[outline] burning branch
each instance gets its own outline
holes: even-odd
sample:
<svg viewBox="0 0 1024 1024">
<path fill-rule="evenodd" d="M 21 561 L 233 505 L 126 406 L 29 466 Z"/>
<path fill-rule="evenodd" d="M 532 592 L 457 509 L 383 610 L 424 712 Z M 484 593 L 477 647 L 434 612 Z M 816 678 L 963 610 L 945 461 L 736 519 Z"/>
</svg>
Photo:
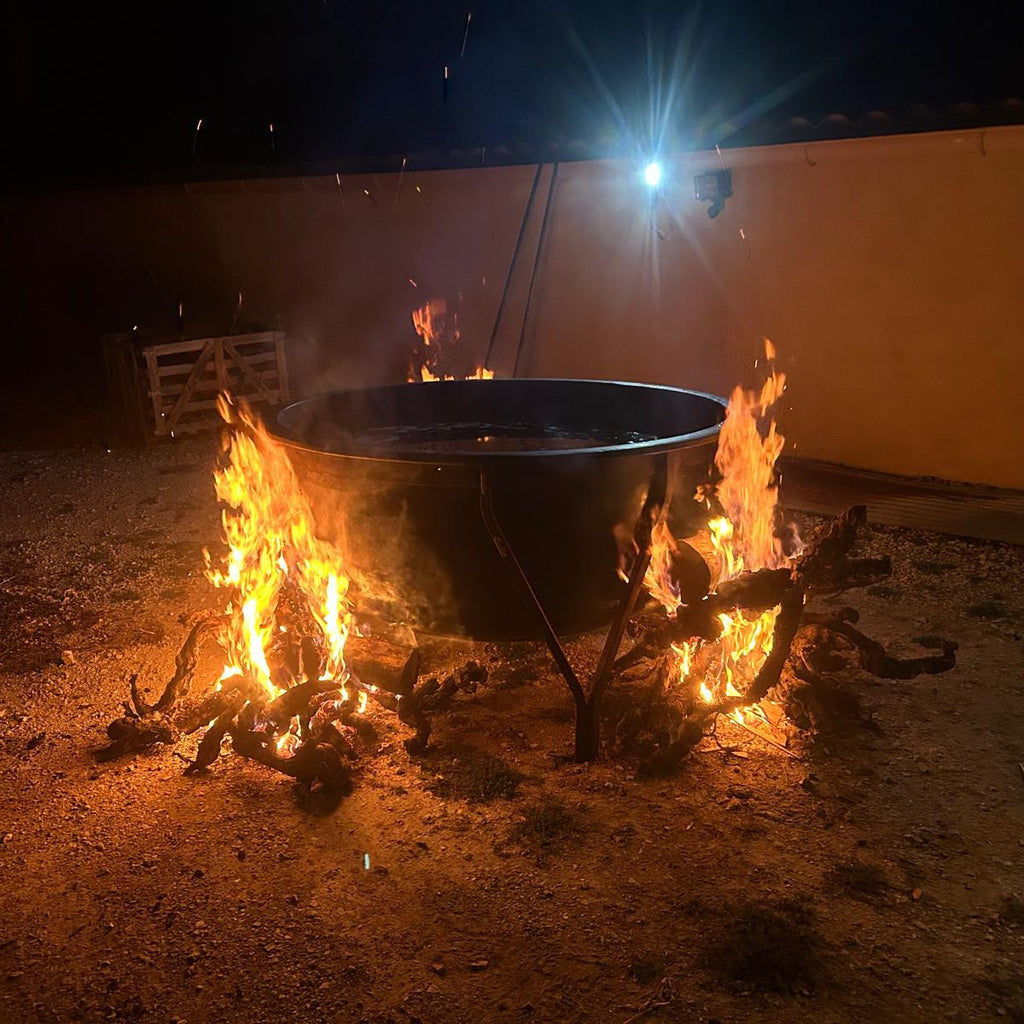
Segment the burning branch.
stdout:
<svg viewBox="0 0 1024 1024">
<path fill-rule="evenodd" d="M 313 515 L 285 452 L 250 413 L 223 395 L 218 406 L 229 427 L 223 462 L 214 474 L 228 553 L 217 563 L 207 554 L 207 577 L 213 585 L 229 592 L 224 612 L 204 611 L 190 619 L 190 629 L 175 660 L 175 672 L 154 704 L 146 703 L 133 676 L 124 715 L 107 728 L 110 743 L 95 755 L 106 761 L 203 730 L 196 752 L 185 771 L 192 775 L 216 762 L 227 739 L 237 754 L 296 779 L 307 793 L 322 790 L 339 797 L 348 792 L 360 745 L 371 742 L 375 731 L 364 716 L 371 697 L 417 731 L 407 743 L 410 751 L 421 752 L 430 736 L 429 712 L 445 707 L 457 692 L 473 689 L 487 674 L 473 661 L 441 681 L 434 677 L 419 685 L 420 650 L 403 650 L 401 666 L 396 672 L 387 642 L 351 636 L 354 620 L 349 577 L 340 551 L 319 537 Z M 225 662 L 219 679 L 194 700 L 192 694 L 202 644 L 215 635 Z"/>
<path fill-rule="evenodd" d="M 142 700 L 136 685 L 137 676 L 131 679 L 131 698 L 135 713 L 140 719 L 167 711 L 180 698 L 186 697 L 190 691 L 198 664 L 200 649 L 204 641 L 213 633 L 214 629 L 223 625 L 223 616 L 211 611 L 203 611 L 192 617 L 193 625 L 175 660 L 175 671 L 158 700 L 150 706 Z"/>
<path fill-rule="evenodd" d="M 650 759 L 649 767 L 663 771 L 679 763 L 724 714 L 748 729 L 759 723 L 773 729 L 783 711 L 774 701 L 821 682 L 815 671 L 847 665 L 836 649 L 841 645 L 859 667 L 884 677 L 909 678 L 922 672 L 942 672 L 954 666 L 956 644 L 943 643 L 941 655 L 903 661 L 890 657 L 881 645 L 850 626 L 856 615 L 811 616 L 805 613 L 806 600 L 815 594 L 833 594 L 878 582 L 893 571 L 888 559 L 849 558 L 860 526 L 866 522 L 866 507 L 857 505 L 815 530 L 797 557 L 788 557 L 776 532 L 777 492 L 773 470 L 784 443 L 771 411 L 785 389 L 785 377 L 773 369 L 774 348 L 765 341 L 769 373 L 760 391 L 733 390 L 714 461 L 722 477 L 707 502 L 725 513 L 709 520 L 709 537 L 718 568 L 718 582 L 705 597 L 690 601 L 683 597 L 680 579 L 673 578 L 682 544 L 668 533 L 657 535 L 646 587 L 665 612 L 657 620 L 645 619 L 646 630 L 634 647 L 614 662 L 619 674 L 647 660 L 659 679 L 670 665 L 665 694 L 682 707 L 669 736 Z"/>
<path fill-rule="evenodd" d="M 806 722 L 806 706 L 820 710 L 829 700 L 812 691 L 830 685 L 823 673 L 856 666 L 880 678 L 905 679 L 948 671 L 955 666 L 956 643 L 942 640 L 940 654 L 908 659 L 892 658 L 879 643 L 853 627 L 859 616 L 855 609 L 843 608 L 826 614 L 805 611 L 807 597 L 823 588 L 859 586 L 891 570 L 887 559 L 851 559 L 847 556 L 856 539 L 856 527 L 866 521 L 865 508 L 857 505 L 816 531 L 791 569 L 755 571 L 726 582 L 694 608 L 681 607 L 676 618 L 656 627 L 615 664 L 619 672 L 645 659 L 658 659 L 654 672 L 663 672 L 668 645 L 686 640 L 714 641 L 722 632 L 714 626 L 718 615 L 738 608 L 761 610 L 778 605 L 768 652 L 748 688 L 715 701 L 694 702 L 676 725 L 674 735 L 648 758 L 647 770 L 662 773 L 675 767 L 707 735 L 720 715 L 733 715 L 755 707 L 775 693 L 802 712 L 794 716 Z"/>
</svg>

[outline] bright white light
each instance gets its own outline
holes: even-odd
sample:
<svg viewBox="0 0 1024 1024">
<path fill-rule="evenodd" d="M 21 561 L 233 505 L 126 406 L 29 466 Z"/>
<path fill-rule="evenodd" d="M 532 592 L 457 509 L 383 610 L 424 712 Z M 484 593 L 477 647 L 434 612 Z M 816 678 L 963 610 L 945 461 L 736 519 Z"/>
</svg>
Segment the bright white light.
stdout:
<svg viewBox="0 0 1024 1024">
<path fill-rule="evenodd" d="M 659 184 L 661 179 L 661 169 L 660 164 L 656 162 L 652 162 L 647 165 L 644 170 L 644 179 L 647 185 L 652 188 L 656 188 Z"/>
</svg>

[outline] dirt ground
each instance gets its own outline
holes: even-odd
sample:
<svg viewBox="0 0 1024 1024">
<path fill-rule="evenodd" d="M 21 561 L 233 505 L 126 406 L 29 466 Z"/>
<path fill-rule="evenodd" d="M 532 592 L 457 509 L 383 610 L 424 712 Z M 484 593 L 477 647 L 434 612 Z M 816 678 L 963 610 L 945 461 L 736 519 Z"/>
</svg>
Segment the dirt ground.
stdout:
<svg viewBox="0 0 1024 1024">
<path fill-rule="evenodd" d="M 408 731 L 378 710 L 381 750 L 362 764 L 354 793 L 329 815 L 301 811 L 290 782 L 227 752 L 209 773 L 187 778 L 169 748 L 101 767 L 91 757 L 126 693 L 125 676 L 136 670 L 153 690 L 166 681 L 184 633 L 177 616 L 212 603 L 199 552 L 219 539 L 210 470 L 216 441 L 207 438 L 145 452 L 65 451 L 0 453 L 0 1021 L 305 1022 L 725 1022 L 1024 1021 L 1024 595 L 1024 549 L 877 527 L 865 531 L 862 553 L 890 553 L 897 568 L 891 583 L 843 598 L 861 608 L 865 630 L 907 655 L 918 637 L 946 636 L 960 642 L 958 667 L 946 675 L 899 682 L 847 676 L 871 718 L 793 758 L 730 726 L 667 779 L 642 778 L 625 758 L 571 764 L 571 700 L 538 645 L 479 648 L 427 645 L 428 669 L 475 654 L 492 668 L 488 684 L 437 719 L 433 754 L 411 759 L 400 743 Z M 584 638 L 574 652 L 587 658 L 594 641 Z"/>
</svg>

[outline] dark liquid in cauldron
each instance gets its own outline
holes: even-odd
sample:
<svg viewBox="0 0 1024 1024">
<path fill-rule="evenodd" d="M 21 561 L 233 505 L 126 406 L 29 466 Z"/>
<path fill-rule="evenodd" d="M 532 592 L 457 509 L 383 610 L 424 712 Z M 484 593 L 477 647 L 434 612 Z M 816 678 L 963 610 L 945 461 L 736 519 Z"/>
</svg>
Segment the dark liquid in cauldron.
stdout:
<svg viewBox="0 0 1024 1024">
<path fill-rule="evenodd" d="M 630 431 L 575 430 L 526 422 L 505 422 L 498 424 L 461 422 L 441 424 L 388 426 L 368 429 L 360 434 L 360 441 L 376 449 L 389 448 L 397 450 L 444 454 L 466 453 L 567 450 L 629 445 L 654 440 L 656 435 Z"/>
</svg>

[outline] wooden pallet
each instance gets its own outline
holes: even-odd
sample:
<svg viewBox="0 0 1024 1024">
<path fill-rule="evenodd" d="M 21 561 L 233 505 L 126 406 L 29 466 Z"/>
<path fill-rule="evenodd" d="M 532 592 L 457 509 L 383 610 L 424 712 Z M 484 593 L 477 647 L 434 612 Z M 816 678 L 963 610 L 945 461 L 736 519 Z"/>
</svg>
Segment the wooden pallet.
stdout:
<svg viewBox="0 0 1024 1024">
<path fill-rule="evenodd" d="M 263 404 L 276 405 L 288 401 L 289 387 L 285 353 L 285 337 L 282 331 L 198 339 L 151 345 L 141 350 L 145 364 L 153 418 L 152 429 L 157 436 L 171 436 L 206 429 L 216 421 L 216 395 L 223 390 L 254 405 Z"/>
</svg>

